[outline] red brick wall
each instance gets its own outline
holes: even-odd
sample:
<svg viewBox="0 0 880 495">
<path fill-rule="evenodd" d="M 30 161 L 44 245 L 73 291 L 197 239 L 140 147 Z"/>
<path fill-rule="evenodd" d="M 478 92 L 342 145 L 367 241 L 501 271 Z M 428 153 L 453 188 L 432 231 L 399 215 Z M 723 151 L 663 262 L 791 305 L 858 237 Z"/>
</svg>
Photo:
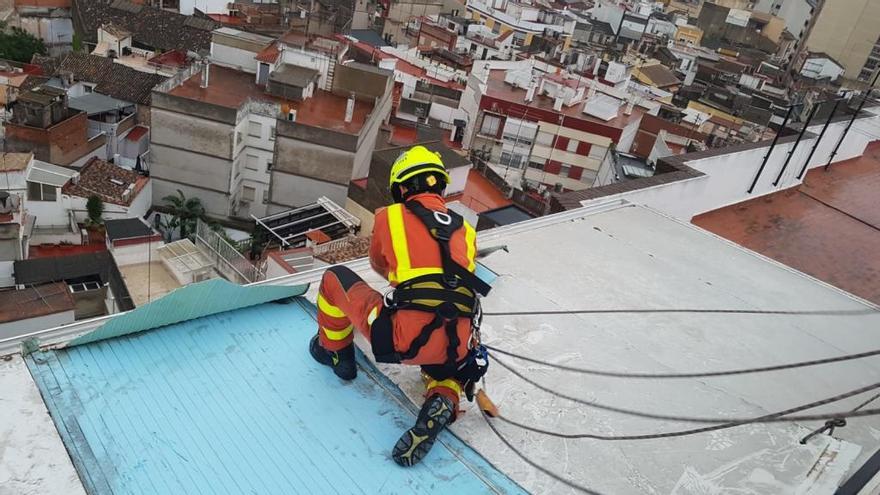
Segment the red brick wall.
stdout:
<svg viewBox="0 0 880 495">
<path fill-rule="evenodd" d="M 419 35 L 419 46 L 430 46 L 432 40 L 439 46 L 437 47 L 444 47 L 450 50 L 454 49 L 456 39 L 456 35 L 442 28 L 424 23 L 422 23 Z"/>
</svg>

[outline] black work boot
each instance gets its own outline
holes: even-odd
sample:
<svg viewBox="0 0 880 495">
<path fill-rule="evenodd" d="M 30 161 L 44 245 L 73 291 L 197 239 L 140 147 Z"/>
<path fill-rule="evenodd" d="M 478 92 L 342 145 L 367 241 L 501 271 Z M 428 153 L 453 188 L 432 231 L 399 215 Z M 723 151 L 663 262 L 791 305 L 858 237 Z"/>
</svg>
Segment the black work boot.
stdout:
<svg viewBox="0 0 880 495">
<path fill-rule="evenodd" d="M 450 399 L 439 394 L 434 394 L 427 399 L 420 410 L 415 426 L 406 431 L 393 447 L 392 456 L 395 462 L 402 466 L 407 467 L 417 464 L 427 455 L 440 432 L 455 419 L 455 406 Z"/>
<path fill-rule="evenodd" d="M 353 380 L 357 374 L 357 370 L 353 343 L 344 348 L 339 351 L 329 351 L 323 348 L 320 343 L 319 336 L 317 334 L 311 339 L 309 348 L 310 353 L 315 360 L 323 365 L 330 366 L 338 377 L 344 380 Z"/>
</svg>

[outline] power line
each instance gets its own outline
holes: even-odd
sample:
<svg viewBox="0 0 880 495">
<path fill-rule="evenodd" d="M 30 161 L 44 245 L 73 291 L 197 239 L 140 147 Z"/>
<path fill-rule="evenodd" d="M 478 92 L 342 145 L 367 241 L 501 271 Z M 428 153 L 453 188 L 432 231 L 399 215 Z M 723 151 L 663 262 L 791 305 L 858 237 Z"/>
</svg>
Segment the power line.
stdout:
<svg viewBox="0 0 880 495">
<path fill-rule="evenodd" d="M 534 381 L 514 369 L 509 365 L 495 357 L 494 361 L 522 380 L 538 389 L 556 396 L 588 407 L 637 417 L 660 420 L 693 423 L 712 424 L 736 426 L 756 422 L 755 418 L 724 418 L 694 417 L 649 413 L 589 401 L 557 391 Z M 790 409 L 783 413 L 775 413 L 780 416 L 818 407 L 829 403 L 836 402 L 867 391 L 880 388 L 880 382 L 830 398 L 810 403 Z M 833 416 L 829 414 L 816 416 L 789 418 L 782 421 L 807 420 L 823 420 Z M 847 413 L 837 413 L 835 417 L 845 417 Z M 698 431 L 714 431 L 710 429 Z"/>
<path fill-rule="evenodd" d="M 761 310 L 739 309 L 705 309 L 693 308 L 671 309 L 648 309 L 587 309 L 565 310 L 539 310 L 495 312 L 484 312 L 483 316 L 491 317 L 510 316 L 566 315 L 589 314 L 648 314 L 655 313 L 659 314 L 670 313 L 722 314 L 751 314 L 784 315 L 825 316 L 842 316 L 859 315 L 880 314 L 880 310 L 872 309 L 848 310 Z"/>
<path fill-rule="evenodd" d="M 504 444 L 525 463 L 557 481 L 564 484 L 569 487 L 580 491 L 589 495 L 601 495 L 601 493 L 569 480 L 551 471 L 525 456 L 522 452 L 512 445 L 512 443 L 500 433 L 495 425 L 490 420 L 486 413 L 481 408 L 480 412 L 489 427 L 498 438 Z"/>
<path fill-rule="evenodd" d="M 496 353 L 505 355 L 525 361 L 565 371 L 597 376 L 620 378 L 651 379 L 672 379 L 717 377 L 786 370 L 860 359 L 880 355 L 880 349 L 859 353 L 779 365 L 709 372 L 689 373 L 666 373 L 618 372 L 581 368 L 558 364 L 529 357 L 487 345 L 488 349 Z"/>
</svg>

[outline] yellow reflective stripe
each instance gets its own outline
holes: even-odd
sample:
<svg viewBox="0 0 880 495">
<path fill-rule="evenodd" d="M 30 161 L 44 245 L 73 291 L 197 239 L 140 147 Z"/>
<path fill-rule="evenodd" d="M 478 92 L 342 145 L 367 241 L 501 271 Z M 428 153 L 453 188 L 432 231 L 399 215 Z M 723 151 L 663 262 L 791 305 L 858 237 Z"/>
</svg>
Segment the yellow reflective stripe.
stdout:
<svg viewBox="0 0 880 495">
<path fill-rule="evenodd" d="M 367 323 L 371 326 L 378 316 L 379 307 L 374 307 L 370 312 L 368 315 L 367 319 Z"/>
<path fill-rule="evenodd" d="M 329 340 L 340 341 L 346 339 L 352 332 L 354 326 L 350 325 L 342 330 L 332 330 L 322 326 L 322 329 L 325 335 Z"/>
<path fill-rule="evenodd" d="M 465 239 L 467 247 L 468 271 L 473 272 L 475 271 L 476 242 L 476 231 L 466 222 L 464 223 L 465 233 Z"/>
<path fill-rule="evenodd" d="M 442 386 L 450 389 L 454 391 L 460 395 L 462 391 L 459 383 L 455 380 L 450 378 L 441 381 L 431 380 L 427 382 L 426 387 L 427 391 L 429 392 L 434 388 Z"/>
<path fill-rule="evenodd" d="M 345 313 L 337 307 L 330 304 L 319 292 L 317 299 L 317 304 L 320 311 L 330 317 L 339 318 L 346 317 Z"/>
<path fill-rule="evenodd" d="M 399 274 L 406 273 L 410 268 L 410 260 L 403 219 L 402 204 L 397 203 L 392 205 L 387 208 L 387 214 L 388 222 L 392 243 L 392 247 L 396 261 L 396 269 L 389 272 L 389 281 L 396 282 L 402 281 Z"/>
</svg>

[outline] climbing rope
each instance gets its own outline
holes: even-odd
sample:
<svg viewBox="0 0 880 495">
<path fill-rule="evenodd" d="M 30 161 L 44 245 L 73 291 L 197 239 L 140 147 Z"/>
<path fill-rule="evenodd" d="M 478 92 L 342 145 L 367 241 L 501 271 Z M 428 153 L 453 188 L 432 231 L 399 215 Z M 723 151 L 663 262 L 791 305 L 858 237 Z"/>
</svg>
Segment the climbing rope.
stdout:
<svg viewBox="0 0 880 495">
<path fill-rule="evenodd" d="M 717 424 L 737 426 L 754 422 L 756 418 L 718 418 L 682 416 L 648 413 L 589 401 L 560 392 L 538 383 L 521 373 L 505 362 L 495 357 L 494 361 L 525 382 L 545 392 L 570 401 L 593 408 L 632 416 L 645 418 L 690 423 Z M 867 391 L 880 388 L 880 382 L 826 399 L 799 406 L 784 413 L 785 415 L 817 407 L 842 400 Z M 810 420 L 823 420 L 833 417 L 845 417 L 847 413 L 837 413 L 836 415 L 828 414 L 815 417 L 803 417 L 784 419 L 779 421 Z"/>
<path fill-rule="evenodd" d="M 525 361 L 561 370 L 578 373 L 597 376 L 619 378 L 660 379 L 703 378 L 738 375 L 777 371 L 815 366 L 865 358 L 880 355 L 880 349 L 827 358 L 761 367 L 708 372 L 682 373 L 654 373 L 632 372 L 616 372 L 567 366 L 533 358 L 495 347 L 483 344 L 491 351 Z"/>
</svg>

